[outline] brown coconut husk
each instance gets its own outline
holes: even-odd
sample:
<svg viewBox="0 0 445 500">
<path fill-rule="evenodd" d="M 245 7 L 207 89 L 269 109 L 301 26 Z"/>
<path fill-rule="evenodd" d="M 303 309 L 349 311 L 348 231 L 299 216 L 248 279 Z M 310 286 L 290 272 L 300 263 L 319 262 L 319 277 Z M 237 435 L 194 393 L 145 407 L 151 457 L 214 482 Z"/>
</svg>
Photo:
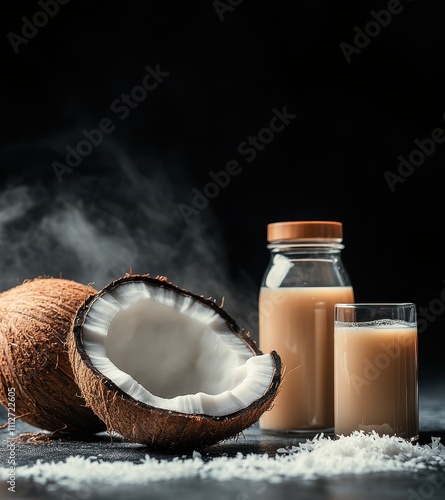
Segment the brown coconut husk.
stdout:
<svg viewBox="0 0 445 500">
<path fill-rule="evenodd" d="M 91 297 L 98 293 L 93 287 L 62 278 L 40 277 L 25 282 L 0 294 L 0 402 L 8 409 L 8 389 L 14 389 L 14 412 L 15 418 L 41 429 L 58 433 L 89 434 L 105 430 L 105 425 L 86 404 L 75 381 L 69 359 L 67 348 L 67 338 L 78 309 Z"/>
</svg>

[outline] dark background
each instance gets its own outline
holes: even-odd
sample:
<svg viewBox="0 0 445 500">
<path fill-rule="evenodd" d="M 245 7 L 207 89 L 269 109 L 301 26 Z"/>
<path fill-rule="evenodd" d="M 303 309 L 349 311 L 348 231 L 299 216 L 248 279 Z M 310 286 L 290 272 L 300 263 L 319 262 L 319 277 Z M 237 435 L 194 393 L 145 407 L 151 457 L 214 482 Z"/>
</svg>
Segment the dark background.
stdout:
<svg viewBox="0 0 445 500">
<path fill-rule="evenodd" d="M 213 3 L 161 1 L 91 2 L 69 1 L 15 53 L 7 34 L 20 34 L 24 21 L 43 9 L 35 0 L 10 3 L 2 8 L 1 149 L 0 207 L 1 291 L 37 275 L 54 275 L 102 286 L 128 271 L 164 275 L 181 286 L 224 302 L 226 309 L 257 336 L 256 310 L 258 289 L 269 258 L 266 242 L 266 224 L 279 220 L 333 219 L 344 223 L 344 262 L 354 286 L 357 301 L 411 301 L 417 303 L 423 324 L 419 334 L 421 383 L 445 378 L 439 346 L 443 334 L 445 288 L 443 210 L 444 145 L 436 144 L 435 151 L 390 189 L 384 172 L 398 173 L 399 155 L 406 157 L 438 127 L 444 128 L 444 32 L 439 2 L 401 1 L 398 13 L 348 63 L 339 45 L 343 42 L 354 44 L 355 27 L 372 29 L 372 12 L 388 8 L 388 2 L 359 1 L 342 4 L 325 1 L 240 1 L 219 15 Z M 65 162 L 66 146 L 74 147 L 83 139 L 82 130 L 97 128 L 103 118 L 110 118 L 116 127 L 74 170 L 58 179 L 51 163 Z M 111 103 L 141 83 L 148 65 L 170 74 L 123 120 L 110 109 Z M 232 159 L 238 161 L 242 171 L 186 223 L 179 206 L 193 207 L 194 189 L 202 190 Z M 268 125 L 276 108 L 297 115 L 252 161 L 238 151 L 239 145 Z"/>
</svg>

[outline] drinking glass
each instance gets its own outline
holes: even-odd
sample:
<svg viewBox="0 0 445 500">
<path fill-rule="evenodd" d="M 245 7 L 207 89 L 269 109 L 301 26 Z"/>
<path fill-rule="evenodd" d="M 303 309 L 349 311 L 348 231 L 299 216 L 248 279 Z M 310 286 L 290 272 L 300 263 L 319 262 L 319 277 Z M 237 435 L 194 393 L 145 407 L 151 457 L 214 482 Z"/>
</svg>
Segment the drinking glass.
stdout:
<svg viewBox="0 0 445 500">
<path fill-rule="evenodd" d="M 350 435 L 355 431 L 374 432 L 380 435 L 395 435 L 413 442 L 419 439 L 418 386 L 418 338 L 416 305 L 412 303 L 337 303 L 334 307 L 334 424 L 336 437 Z"/>
</svg>

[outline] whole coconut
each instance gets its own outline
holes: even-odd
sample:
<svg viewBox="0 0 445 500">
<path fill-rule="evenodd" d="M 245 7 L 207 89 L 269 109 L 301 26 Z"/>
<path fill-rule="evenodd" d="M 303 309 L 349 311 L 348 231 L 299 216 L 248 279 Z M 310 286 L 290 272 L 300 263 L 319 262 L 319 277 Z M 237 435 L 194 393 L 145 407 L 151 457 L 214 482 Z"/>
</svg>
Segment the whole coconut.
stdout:
<svg viewBox="0 0 445 500">
<path fill-rule="evenodd" d="M 43 430 L 80 434 L 90 434 L 105 430 L 105 425 L 86 405 L 74 380 L 67 349 L 67 337 L 70 333 L 77 310 L 93 295 L 98 292 L 93 288 L 67 279 L 47 277 L 40 277 L 25 282 L 0 294 L 0 401 L 4 406 L 8 407 L 8 391 L 15 391 L 15 414 L 16 418 Z"/>
</svg>

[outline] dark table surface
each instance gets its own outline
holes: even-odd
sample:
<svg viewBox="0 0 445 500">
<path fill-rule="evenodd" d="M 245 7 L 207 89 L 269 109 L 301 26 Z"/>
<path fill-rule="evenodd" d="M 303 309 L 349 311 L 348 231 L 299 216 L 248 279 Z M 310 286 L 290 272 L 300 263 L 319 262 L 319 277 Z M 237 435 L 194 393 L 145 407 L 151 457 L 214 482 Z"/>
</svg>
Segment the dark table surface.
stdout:
<svg viewBox="0 0 445 500">
<path fill-rule="evenodd" d="M 445 469 L 411 472 L 384 472 L 361 474 L 347 474 L 308 480 L 297 478 L 285 480 L 275 484 L 270 482 L 235 479 L 228 481 L 195 478 L 152 482 L 142 486 L 124 484 L 110 488 L 105 483 L 91 484 L 80 479 L 78 491 L 69 490 L 57 484 L 43 485 L 32 480 L 20 477 L 20 467 L 34 464 L 38 458 L 44 462 L 61 461 L 72 455 L 87 457 L 101 455 L 102 460 L 111 461 L 123 460 L 137 462 L 148 452 L 140 445 L 114 440 L 111 444 L 109 435 L 103 433 L 87 441 L 54 441 L 43 444 L 17 443 L 15 449 L 17 460 L 17 474 L 16 493 L 9 492 L 5 480 L 0 486 L 0 498 L 45 500 L 58 499 L 66 500 L 115 499 L 135 500 L 148 498 L 171 499 L 232 499 L 237 500 L 293 498 L 355 500 L 376 498 L 385 499 L 445 499 Z M 278 449 L 307 440 L 302 438 L 287 438 L 265 435 L 254 425 L 239 438 L 220 443 L 202 451 L 202 459 L 207 460 L 223 455 L 235 456 L 238 452 L 275 455 Z M 445 443 L 445 425 L 444 386 L 440 384 L 435 386 L 428 386 L 420 390 L 420 444 L 430 444 L 432 437 L 439 437 Z M 1 466 L 6 468 L 7 456 L 7 428 L 1 431 Z M 16 422 L 16 433 L 35 432 L 40 430 L 20 422 Z M 164 460 L 172 460 L 175 456 L 150 453 L 150 456 Z M 6 421 L 3 407 L 0 422 Z"/>
</svg>

